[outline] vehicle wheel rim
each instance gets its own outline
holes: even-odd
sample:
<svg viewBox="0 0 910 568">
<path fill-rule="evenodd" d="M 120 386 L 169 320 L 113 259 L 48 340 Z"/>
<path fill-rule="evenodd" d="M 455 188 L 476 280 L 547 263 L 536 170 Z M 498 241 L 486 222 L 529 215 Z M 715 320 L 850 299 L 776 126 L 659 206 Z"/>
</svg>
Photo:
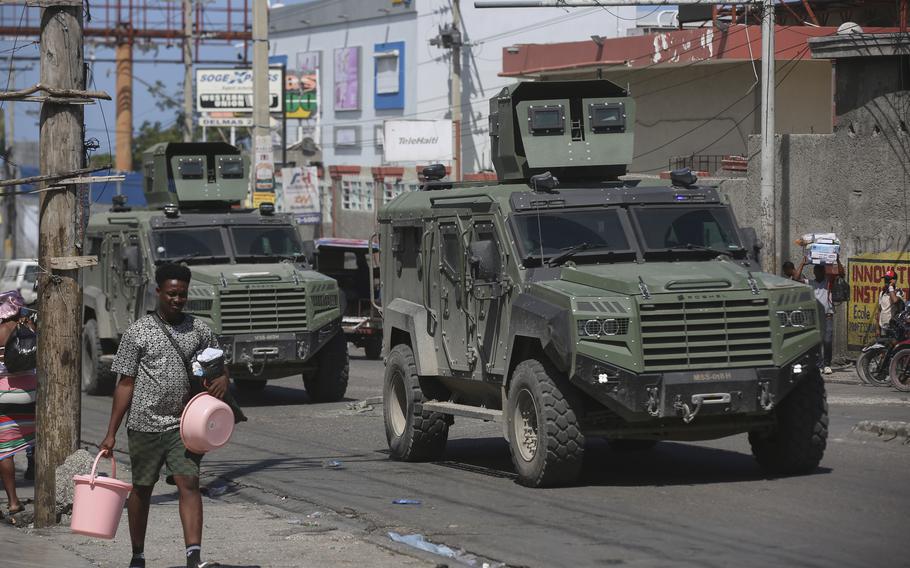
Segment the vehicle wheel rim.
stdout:
<svg viewBox="0 0 910 568">
<path fill-rule="evenodd" d="M 910 385 L 910 365 L 907 364 L 910 362 L 910 356 L 906 355 L 899 355 L 896 367 L 898 383 L 905 386 Z"/>
<path fill-rule="evenodd" d="M 886 358 L 886 354 L 883 350 L 882 352 L 874 354 L 869 360 L 867 364 L 867 375 L 873 382 L 880 383 L 887 382 L 888 378 L 888 372 L 883 364 Z"/>
<path fill-rule="evenodd" d="M 406 393 L 403 378 L 400 373 L 395 373 L 392 378 L 389 412 L 390 424 L 395 435 L 400 436 L 404 434 L 407 420 L 406 416 L 407 402 Z"/>
<path fill-rule="evenodd" d="M 516 401 L 515 414 L 512 421 L 513 437 L 517 451 L 523 460 L 532 461 L 537 454 L 538 444 L 538 430 L 537 409 L 534 397 L 530 391 L 523 388 L 519 393 Z"/>
</svg>

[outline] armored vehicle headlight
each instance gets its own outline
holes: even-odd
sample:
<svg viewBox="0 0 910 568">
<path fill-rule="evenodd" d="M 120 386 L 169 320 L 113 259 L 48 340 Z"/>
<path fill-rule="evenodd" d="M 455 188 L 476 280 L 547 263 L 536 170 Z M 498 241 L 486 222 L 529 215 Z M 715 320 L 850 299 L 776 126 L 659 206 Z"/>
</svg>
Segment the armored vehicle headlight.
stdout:
<svg viewBox="0 0 910 568">
<path fill-rule="evenodd" d="M 585 322 L 583 329 L 585 334 L 589 336 L 600 336 L 602 329 L 602 325 L 600 320 L 593 319 Z"/>
<path fill-rule="evenodd" d="M 777 311 L 776 313 L 781 327 L 786 327 L 803 328 L 815 326 L 815 310 L 810 310 L 796 309 L 794 310 L 787 310 Z"/>
<path fill-rule="evenodd" d="M 578 334 L 582 337 L 597 337 L 623 335 L 628 334 L 629 322 L 629 318 L 608 318 L 606 319 L 596 319 L 582 320 L 578 321 Z"/>
</svg>

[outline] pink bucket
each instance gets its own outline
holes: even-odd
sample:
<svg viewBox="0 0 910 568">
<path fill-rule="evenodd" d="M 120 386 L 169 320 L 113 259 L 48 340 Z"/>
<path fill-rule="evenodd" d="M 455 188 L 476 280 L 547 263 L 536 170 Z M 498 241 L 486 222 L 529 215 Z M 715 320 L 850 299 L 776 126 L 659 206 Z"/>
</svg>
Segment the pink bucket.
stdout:
<svg viewBox="0 0 910 568">
<path fill-rule="evenodd" d="M 96 477 L 96 470 L 103 453 L 99 452 L 93 463 L 91 475 L 74 475 L 75 488 L 71 526 L 72 532 L 88 536 L 107 539 L 113 539 L 117 531 L 125 501 L 132 488 L 132 484 L 115 479 L 116 473 L 116 461 L 111 456 L 112 466 L 111 477 Z"/>
<path fill-rule="evenodd" d="M 195 453 L 202 454 L 221 447 L 228 442 L 232 434 L 234 426 L 234 417 L 233 412 L 227 404 L 215 397 L 203 392 L 193 397 L 186 406 L 181 416 L 180 423 L 180 436 L 187 449 Z"/>
</svg>

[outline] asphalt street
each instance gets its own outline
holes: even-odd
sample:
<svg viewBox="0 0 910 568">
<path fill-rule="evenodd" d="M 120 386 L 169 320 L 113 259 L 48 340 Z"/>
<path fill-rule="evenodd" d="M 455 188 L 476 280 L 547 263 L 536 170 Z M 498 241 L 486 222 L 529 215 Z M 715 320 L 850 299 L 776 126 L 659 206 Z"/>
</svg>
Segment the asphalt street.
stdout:
<svg viewBox="0 0 910 568">
<path fill-rule="evenodd" d="M 348 403 L 311 404 L 299 378 L 282 378 L 257 395 L 238 394 L 250 421 L 239 425 L 229 445 L 208 455 L 203 463 L 206 478 L 219 477 L 249 495 L 292 512 L 324 507 L 360 520 L 380 540 L 388 530 L 423 533 L 431 540 L 516 566 L 542 567 L 581 566 L 910 566 L 910 548 L 906 523 L 910 506 L 910 446 L 851 431 L 859 420 L 910 420 L 910 396 L 887 389 L 843 384 L 828 384 L 831 423 L 828 449 L 820 468 L 813 474 L 795 477 L 766 478 L 753 461 L 745 435 L 704 443 L 660 443 L 653 451 L 617 454 L 599 439 L 589 443 L 582 482 L 574 487 L 540 490 L 527 489 L 515 483 L 507 446 L 497 425 L 456 418 L 444 460 L 436 463 L 401 463 L 388 460 L 381 405 L 362 413 L 347 408 L 349 402 L 381 396 L 383 364 L 363 359 L 353 348 Z M 82 441 L 97 444 L 103 436 L 110 408 L 110 397 L 84 397 Z M 393 499 L 419 499 L 420 505 L 395 505 Z M 117 447 L 125 450 L 126 432 L 120 431 Z"/>
</svg>

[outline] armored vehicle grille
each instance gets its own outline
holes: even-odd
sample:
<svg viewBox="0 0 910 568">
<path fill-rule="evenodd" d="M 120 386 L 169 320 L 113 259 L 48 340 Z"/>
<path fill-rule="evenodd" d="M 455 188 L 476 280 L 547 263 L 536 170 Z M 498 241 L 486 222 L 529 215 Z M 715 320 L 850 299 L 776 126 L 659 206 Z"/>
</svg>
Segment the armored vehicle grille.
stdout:
<svg viewBox="0 0 910 568">
<path fill-rule="evenodd" d="M 750 367 L 773 364 L 773 352 L 767 299 L 728 299 L 723 300 L 644 304 L 640 306 L 642 340 L 645 371 L 673 371 L 733 367 Z"/>
<path fill-rule="evenodd" d="M 301 289 L 245 289 L 239 290 L 221 289 L 220 294 L 222 334 L 234 333 L 281 332 L 303 331 L 307 329 L 307 317 L 306 292 Z"/>
</svg>

